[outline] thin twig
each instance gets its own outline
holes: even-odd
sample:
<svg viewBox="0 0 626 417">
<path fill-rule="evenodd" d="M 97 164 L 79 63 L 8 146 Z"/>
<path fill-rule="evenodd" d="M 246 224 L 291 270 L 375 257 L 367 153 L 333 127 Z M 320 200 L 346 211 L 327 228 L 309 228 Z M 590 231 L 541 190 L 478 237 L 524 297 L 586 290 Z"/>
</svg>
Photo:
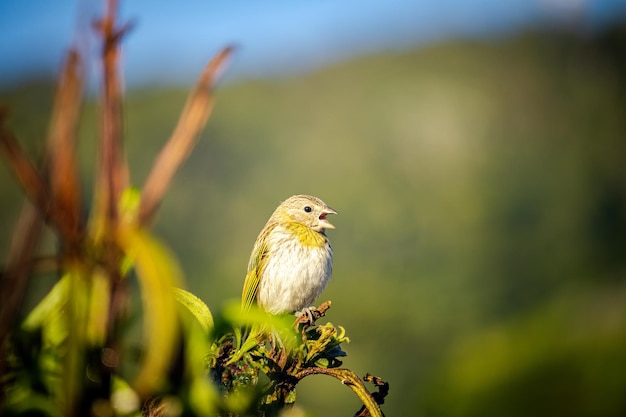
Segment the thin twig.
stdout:
<svg viewBox="0 0 626 417">
<path fill-rule="evenodd" d="M 210 115 L 214 101 L 212 90 L 216 80 L 223 70 L 225 64 L 232 53 L 232 47 L 227 47 L 218 53 L 205 68 L 194 89 L 190 94 L 175 129 L 170 138 L 157 157 L 143 187 L 139 213 L 139 224 L 146 225 L 153 221 L 154 216 L 175 173 L 192 150 L 199 133 L 203 128 Z"/>
</svg>

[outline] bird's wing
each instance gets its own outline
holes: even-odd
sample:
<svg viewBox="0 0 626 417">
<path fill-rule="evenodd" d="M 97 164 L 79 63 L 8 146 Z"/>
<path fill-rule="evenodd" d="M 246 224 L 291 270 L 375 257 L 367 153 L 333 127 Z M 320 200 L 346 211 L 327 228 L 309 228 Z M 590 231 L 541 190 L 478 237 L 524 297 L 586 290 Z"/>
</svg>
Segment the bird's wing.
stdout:
<svg viewBox="0 0 626 417">
<path fill-rule="evenodd" d="M 249 259 L 248 270 L 245 279 L 242 294 L 242 310 L 247 311 L 254 302 L 256 302 L 260 280 L 264 269 L 269 251 L 267 243 L 267 234 L 265 234 L 260 236 L 255 243 L 250 260 Z"/>
</svg>

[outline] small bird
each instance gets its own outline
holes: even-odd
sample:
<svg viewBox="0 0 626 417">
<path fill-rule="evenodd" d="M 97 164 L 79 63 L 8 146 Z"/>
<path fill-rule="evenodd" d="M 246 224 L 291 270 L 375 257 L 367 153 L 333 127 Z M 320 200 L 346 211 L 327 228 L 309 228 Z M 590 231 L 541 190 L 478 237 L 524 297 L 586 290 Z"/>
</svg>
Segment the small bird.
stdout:
<svg viewBox="0 0 626 417">
<path fill-rule="evenodd" d="M 327 219 L 328 214 L 338 214 L 320 199 L 307 195 L 293 195 L 278 206 L 256 239 L 249 262 L 242 294 L 242 309 L 247 310 L 254 302 L 271 314 L 293 313 L 308 308 L 325 288 L 331 276 L 333 251 L 324 230 L 335 228 Z"/>
</svg>

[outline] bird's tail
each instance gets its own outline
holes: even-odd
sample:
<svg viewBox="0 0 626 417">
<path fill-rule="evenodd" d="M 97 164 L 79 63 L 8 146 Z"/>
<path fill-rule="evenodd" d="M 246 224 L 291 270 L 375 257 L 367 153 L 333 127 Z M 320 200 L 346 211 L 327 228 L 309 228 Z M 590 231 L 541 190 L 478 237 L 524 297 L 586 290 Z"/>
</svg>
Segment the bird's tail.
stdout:
<svg viewBox="0 0 626 417">
<path fill-rule="evenodd" d="M 268 341 L 270 341 L 273 350 L 277 348 L 288 348 L 289 351 L 297 342 L 297 332 L 293 329 L 293 315 L 273 315 L 253 306 L 250 310 L 241 312 L 242 316 L 241 326 L 236 327 L 234 331 L 235 339 L 235 350 L 227 364 L 231 364 L 237 362 L 247 353 Z"/>
<path fill-rule="evenodd" d="M 240 360 L 244 355 L 258 346 L 266 340 L 270 331 L 270 327 L 258 319 L 255 311 L 251 313 L 249 308 L 247 309 L 242 309 L 243 320 L 241 325 L 234 328 L 234 334 L 235 338 L 234 342 L 235 348 L 234 353 L 226 364 L 231 364 Z"/>
</svg>

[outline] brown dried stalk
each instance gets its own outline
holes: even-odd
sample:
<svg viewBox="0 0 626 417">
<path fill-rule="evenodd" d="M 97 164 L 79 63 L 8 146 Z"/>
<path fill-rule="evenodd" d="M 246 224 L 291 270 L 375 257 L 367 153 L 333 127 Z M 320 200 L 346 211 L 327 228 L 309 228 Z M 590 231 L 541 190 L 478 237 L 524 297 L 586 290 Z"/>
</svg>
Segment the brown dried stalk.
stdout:
<svg viewBox="0 0 626 417">
<path fill-rule="evenodd" d="M 71 51 L 68 56 L 61 81 L 56 93 L 54 113 L 49 131 L 47 151 L 44 163 L 50 179 L 50 185 L 45 181 L 45 177 L 21 147 L 11 132 L 4 128 L 3 120 L 0 120 L 0 149 L 29 198 L 38 209 L 42 216 L 61 236 L 61 240 L 64 246 L 76 243 L 80 238 L 78 231 L 80 220 L 80 191 L 75 150 L 75 142 L 82 89 L 82 78 L 79 68 L 79 59 L 76 51 Z"/>
<path fill-rule="evenodd" d="M 50 182 L 50 188 L 52 203 L 59 214 L 58 220 L 62 223 L 62 229 L 67 231 L 70 242 L 65 242 L 67 251 L 78 246 L 84 233 L 81 214 L 81 192 L 76 151 L 76 142 L 83 87 L 83 70 L 81 61 L 77 51 L 71 50 L 68 55 L 65 66 L 57 91 L 48 136 L 47 163 Z"/>
<path fill-rule="evenodd" d="M 206 123 L 212 111 L 214 100 L 212 89 L 218 77 L 232 53 L 233 47 L 226 47 L 217 54 L 204 69 L 195 87 L 190 94 L 175 129 L 170 138 L 157 157 L 143 187 L 139 213 L 139 223 L 143 225 L 150 224 L 176 171 L 191 152 L 199 133 Z"/>
<path fill-rule="evenodd" d="M 122 140 L 123 136 L 122 103 L 122 97 L 120 75 L 118 70 L 121 38 L 132 28 L 131 23 L 116 29 L 117 5 L 117 0 L 108 0 L 107 9 L 104 17 L 94 25 L 101 35 L 103 40 L 102 61 L 103 65 L 104 85 L 102 108 L 100 150 L 100 158 L 96 182 L 95 218 L 105 222 L 104 228 L 117 220 L 117 203 L 122 192 L 129 184 L 129 169 L 123 153 Z"/>
<path fill-rule="evenodd" d="M 53 114 L 48 136 L 44 167 L 50 182 L 46 183 L 45 178 L 19 145 L 16 139 L 4 126 L 0 126 L 0 148 L 30 201 L 26 201 L 14 229 L 6 266 L 0 284 L 1 293 L 0 308 L 0 346 L 4 346 L 4 342 L 21 305 L 27 285 L 29 275 L 34 265 L 35 252 L 40 239 L 44 219 L 58 232 L 65 255 L 76 254 L 83 236 L 80 229 L 81 223 L 80 191 L 75 150 L 76 135 L 82 92 L 82 70 L 79 57 L 76 51 L 69 52 L 56 93 Z M 0 363 L 0 371 L 4 367 L 4 363 Z"/>
</svg>

